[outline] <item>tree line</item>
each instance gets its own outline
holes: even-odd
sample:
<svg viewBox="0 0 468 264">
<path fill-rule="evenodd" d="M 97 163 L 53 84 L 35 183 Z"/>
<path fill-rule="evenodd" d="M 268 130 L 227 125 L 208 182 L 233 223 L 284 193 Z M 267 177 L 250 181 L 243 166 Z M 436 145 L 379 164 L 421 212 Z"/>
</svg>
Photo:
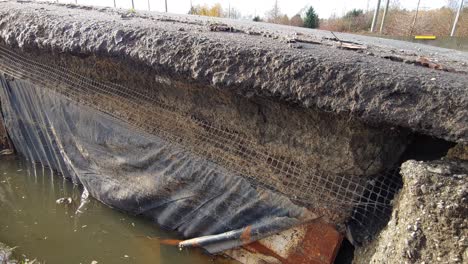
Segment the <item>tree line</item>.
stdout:
<svg viewBox="0 0 468 264">
<path fill-rule="evenodd" d="M 229 6 L 227 9 L 223 8 L 221 4 L 218 3 L 211 6 L 206 5 L 196 5 L 191 7 L 188 14 L 216 17 L 224 17 L 236 19 L 244 18 L 259 22 L 265 22 L 292 26 L 314 28 L 318 28 L 320 24 L 320 20 L 316 12 L 313 7 L 305 7 L 299 11 L 296 15 L 289 17 L 281 11 L 277 0 L 270 10 L 266 12 L 264 17 L 259 16 L 257 15 L 253 17 L 242 17 L 241 12 L 235 8 Z"/>
<path fill-rule="evenodd" d="M 211 6 L 203 5 L 194 6 L 190 9 L 189 14 L 218 17 L 227 17 L 237 19 L 249 19 L 254 21 L 271 23 L 301 27 L 316 28 L 338 32 L 345 32 L 364 33 L 368 32 L 371 26 L 373 14 L 373 10 L 353 9 L 341 16 L 334 15 L 327 19 L 320 19 L 314 8 L 309 6 L 303 8 L 295 15 L 291 17 L 281 11 L 277 1 L 275 1 L 271 9 L 266 12 L 264 16 L 245 17 L 235 8 L 230 7 L 226 9 L 222 7 L 219 3 Z M 417 11 L 402 8 L 399 0 L 392 0 L 386 18 L 386 22 L 382 34 L 394 36 L 426 35 L 449 36 L 455 17 L 457 4 L 457 0 L 447 0 L 447 6 L 438 9 L 422 10 Z M 468 37 L 468 7 L 465 7 L 461 13 L 456 36 L 463 37 Z M 380 10 L 379 18 L 382 19 L 384 10 Z M 378 26 L 381 21 L 377 21 Z"/>
<path fill-rule="evenodd" d="M 451 0 L 447 0 L 447 5 L 439 9 L 419 10 L 409 10 L 401 7 L 399 0 L 392 0 L 389 8 L 388 13 L 385 19 L 385 25 L 382 35 L 397 36 L 428 35 L 445 36 L 449 36 L 455 17 L 457 9 L 457 1 Z M 320 29 L 341 32 L 363 33 L 368 32 L 371 26 L 373 14 L 374 10 L 365 11 L 361 9 L 355 9 L 348 12 L 341 17 L 333 16 L 329 19 L 321 20 Z M 468 37 L 468 7 L 465 7 L 461 12 L 456 33 L 457 37 Z M 376 25 L 380 25 L 383 14 L 383 10 L 381 10 L 379 16 L 379 20 Z"/>
</svg>

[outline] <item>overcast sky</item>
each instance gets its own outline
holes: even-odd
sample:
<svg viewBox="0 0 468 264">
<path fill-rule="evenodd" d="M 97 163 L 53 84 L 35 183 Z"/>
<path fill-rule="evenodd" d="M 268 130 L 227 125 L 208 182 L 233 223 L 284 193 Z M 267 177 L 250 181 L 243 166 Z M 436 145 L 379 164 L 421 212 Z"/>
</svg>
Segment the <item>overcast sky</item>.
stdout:
<svg viewBox="0 0 468 264">
<path fill-rule="evenodd" d="M 372 9 L 375 7 L 377 0 L 277 0 L 281 11 L 289 16 L 296 15 L 304 6 L 313 6 L 317 11 L 320 18 L 327 18 L 334 14 L 341 16 L 346 12 L 354 8 L 365 9 Z M 264 16 L 266 11 L 273 7 L 275 0 L 192 0 L 192 5 L 203 4 L 211 5 L 215 3 L 220 3 L 223 7 L 227 9 L 229 4 L 240 11 L 242 15 L 255 15 Z M 168 4 L 168 11 L 171 13 L 180 13 L 187 14 L 190 8 L 190 0 L 167 0 Z M 429 9 L 442 7 L 447 4 L 447 0 L 421 0 L 421 7 Z M 113 6 L 114 0 L 78 0 L 78 4 L 109 6 Z M 164 0 L 149 0 L 149 3 L 152 11 L 164 11 Z M 409 9 L 415 9 L 417 4 L 418 0 L 399 0 L 402 7 Z M 134 0 L 136 10 L 148 10 L 148 0 L 138 0 Z M 131 8 L 131 0 L 116 0 L 117 7 L 126 8 Z M 59 2 L 74 2 L 74 0 L 59 0 Z"/>
</svg>

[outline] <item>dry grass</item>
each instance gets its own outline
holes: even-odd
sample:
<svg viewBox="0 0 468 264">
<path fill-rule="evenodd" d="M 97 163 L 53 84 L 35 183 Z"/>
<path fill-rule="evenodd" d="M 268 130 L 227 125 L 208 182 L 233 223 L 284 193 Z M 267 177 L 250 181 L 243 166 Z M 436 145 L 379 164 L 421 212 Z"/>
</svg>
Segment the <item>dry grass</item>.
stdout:
<svg viewBox="0 0 468 264">
<path fill-rule="evenodd" d="M 416 12 L 397 8 L 391 8 L 388 13 L 383 34 L 387 35 L 396 36 L 424 35 L 449 36 L 456 13 L 456 11 L 446 7 L 438 9 L 430 10 L 419 10 L 417 21 L 412 31 L 411 28 Z M 369 31 L 373 13 L 369 12 L 356 17 L 348 18 L 344 17 L 327 19 L 322 21 L 320 29 L 341 32 L 353 32 L 357 33 Z M 456 33 L 456 37 L 468 37 L 468 8 L 464 8 L 460 16 Z M 378 24 L 377 30 L 380 27 L 382 12 L 380 13 Z"/>
</svg>

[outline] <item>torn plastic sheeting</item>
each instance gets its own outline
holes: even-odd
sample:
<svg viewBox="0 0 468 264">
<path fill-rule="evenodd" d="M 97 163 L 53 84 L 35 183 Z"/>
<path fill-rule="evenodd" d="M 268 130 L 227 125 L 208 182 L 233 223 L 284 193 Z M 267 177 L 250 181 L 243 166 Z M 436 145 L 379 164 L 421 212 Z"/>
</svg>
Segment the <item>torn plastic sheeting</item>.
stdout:
<svg viewBox="0 0 468 264">
<path fill-rule="evenodd" d="M 306 209 L 294 204 L 284 196 L 254 185 L 242 177 L 187 151 L 183 147 L 166 141 L 156 136 L 144 133 L 111 116 L 70 100 L 63 95 L 42 87 L 37 87 L 26 81 L 11 78 L 1 75 L 0 80 L 0 93 L 6 126 L 18 151 L 28 159 L 51 167 L 77 183 L 83 184 L 92 196 L 110 206 L 133 213 L 148 216 L 161 226 L 177 231 L 187 238 L 220 235 L 201 239 L 203 246 L 212 253 L 217 252 L 246 243 L 289 228 L 315 217 Z M 242 231 L 249 225 L 253 229 L 249 240 L 239 239 Z M 234 235 L 225 235 L 231 231 Z"/>
</svg>

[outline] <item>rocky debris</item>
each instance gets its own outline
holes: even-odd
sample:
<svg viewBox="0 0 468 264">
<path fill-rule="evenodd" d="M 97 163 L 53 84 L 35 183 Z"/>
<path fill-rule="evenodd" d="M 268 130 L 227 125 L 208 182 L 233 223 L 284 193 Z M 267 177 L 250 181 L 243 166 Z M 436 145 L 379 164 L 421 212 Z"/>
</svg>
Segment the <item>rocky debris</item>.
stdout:
<svg viewBox="0 0 468 264">
<path fill-rule="evenodd" d="M 226 24 L 212 23 L 214 24 L 210 24 L 209 29 L 210 27 L 210 31 L 227 32 L 240 32 L 240 31 L 231 26 L 229 26 Z"/>
<path fill-rule="evenodd" d="M 405 185 L 395 200 L 394 210 L 388 225 L 373 242 L 356 249 L 354 263 L 466 263 L 468 259 L 468 166 L 468 161 L 452 160 L 444 160 L 425 162 L 411 160 L 402 164 L 401 171 Z"/>
<path fill-rule="evenodd" d="M 447 157 L 451 159 L 456 159 L 468 161 L 468 144 L 457 144 L 457 145 L 449 150 L 447 154 Z"/>
<path fill-rule="evenodd" d="M 3 264 L 17 264 L 18 262 L 12 258 L 13 249 L 7 246 L 0 242 L 0 263 Z"/>
<path fill-rule="evenodd" d="M 14 254 L 15 247 L 12 248 L 0 242 L 0 264 L 41 264 L 40 262 L 35 259 L 30 260 L 23 255 L 21 259 L 17 260 L 20 258 L 15 258 Z"/>
<path fill-rule="evenodd" d="M 72 198 L 70 197 L 64 197 L 60 198 L 56 200 L 56 204 L 71 204 L 72 202 Z"/>
<path fill-rule="evenodd" d="M 150 67 L 167 77 L 177 76 L 181 81 L 233 92 L 248 97 L 256 96 L 273 99 L 309 108 L 358 118 L 374 126 L 387 125 L 404 128 L 451 141 L 468 142 L 468 96 L 466 89 L 468 79 L 467 68 L 468 56 L 465 52 L 452 51 L 421 45 L 396 41 L 315 30 L 294 28 L 296 39 L 301 45 L 292 45 L 283 40 L 291 35 L 291 28 L 278 25 L 179 15 L 170 15 L 151 12 L 138 12 L 129 14 L 123 10 L 88 8 L 40 3 L 5 1 L 0 3 L 0 41 L 12 47 L 30 51 L 38 50 L 84 57 L 96 55 L 130 60 Z M 430 62 L 420 62 L 421 66 L 382 58 L 381 54 L 410 54 L 415 58 L 430 58 Z M 435 71 L 437 67 L 453 68 L 456 72 Z M 220 34 L 234 30 L 245 34 Z M 121 34 L 108 34 L 120 30 Z"/>
</svg>

